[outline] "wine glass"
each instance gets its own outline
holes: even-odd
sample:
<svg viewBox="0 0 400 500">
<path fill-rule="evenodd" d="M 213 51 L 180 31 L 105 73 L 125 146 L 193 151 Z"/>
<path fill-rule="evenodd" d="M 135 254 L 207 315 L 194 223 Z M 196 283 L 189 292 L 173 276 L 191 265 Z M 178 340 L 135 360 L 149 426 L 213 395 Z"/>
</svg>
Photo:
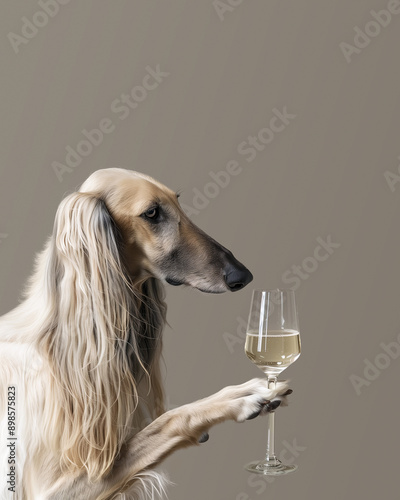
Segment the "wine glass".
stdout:
<svg viewBox="0 0 400 500">
<path fill-rule="evenodd" d="M 288 290 L 274 289 L 276 290 L 254 290 L 249 317 L 246 337 L 245 350 L 247 357 L 266 374 L 269 388 L 274 390 L 279 374 L 299 358 L 301 350 L 300 337 L 294 290 Z M 297 465 L 285 465 L 275 456 L 274 441 L 274 422 L 275 414 L 272 410 L 268 415 L 268 432 L 266 458 L 259 462 L 252 462 L 245 467 L 251 472 L 267 475 L 284 475 L 297 469 Z"/>
</svg>

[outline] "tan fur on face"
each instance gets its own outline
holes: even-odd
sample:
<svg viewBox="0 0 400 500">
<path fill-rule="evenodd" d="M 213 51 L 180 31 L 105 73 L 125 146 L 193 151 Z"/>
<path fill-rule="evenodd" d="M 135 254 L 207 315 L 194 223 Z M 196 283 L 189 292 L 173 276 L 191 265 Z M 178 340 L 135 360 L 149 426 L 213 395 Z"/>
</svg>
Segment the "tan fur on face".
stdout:
<svg viewBox="0 0 400 500">
<path fill-rule="evenodd" d="M 174 192 L 151 177 L 136 172 L 119 169 L 109 169 L 95 172 L 81 187 L 81 192 L 93 192 L 103 197 L 113 218 L 120 229 L 126 246 L 125 251 L 125 259 L 130 273 L 138 278 L 143 278 L 147 274 L 157 275 L 157 271 L 152 263 L 156 261 L 160 254 L 170 251 L 174 245 L 179 244 L 177 232 L 177 227 L 184 214 L 180 207 Z M 163 237 L 162 241 L 157 239 L 149 226 L 140 216 L 147 209 L 154 203 L 158 203 L 169 208 L 174 217 L 176 223 L 175 227 L 171 226 L 169 233 Z M 142 275 L 138 276 L 140 270 Z"/>
<path fill-rule="evenodd" d="M 179 247 L 185 246 L 188 260 L 197 264 L 195 274 L 189 270 L 185 276 L 189 285 L 199 288 L 213 288 L 217 291 L 225 291 L 225 285 L 221 275 L 211 269 L 209 253 L 210 245 L 209 237 L 192 223 L 183 211 L 178 202 L 176 193 L 151 177 L 136 172 L 119 169 L 108 169 L 95 172 L 82 186 L 80 191 L 93 193 L 103 198 L 114 220 L 122 233 L 124 244 L 123 256 L 127 267 L 135 282 L 139 282 L 150 275 L 163 280 L 164 276 L 157 264 L 163 257 Z M 155 204 L 160 205 L 168 214 L 168 223 L 163 225 L 163 231 L 157 235 L 152 229 L 151 225 L 142 218 L 141 214 Z M 202 270 L 206 270 L 207 277 L 203 275 Z M 211 279 L 214 273 L 215 279 Z"/>
</svg>

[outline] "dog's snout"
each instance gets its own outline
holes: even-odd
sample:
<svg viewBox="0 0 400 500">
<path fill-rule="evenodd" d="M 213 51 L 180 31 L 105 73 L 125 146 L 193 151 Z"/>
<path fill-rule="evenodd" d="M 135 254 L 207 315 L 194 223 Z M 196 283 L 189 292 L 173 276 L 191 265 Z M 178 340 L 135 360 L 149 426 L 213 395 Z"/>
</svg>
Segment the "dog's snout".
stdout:
<svg viewBox="0 0 400 500">
<path fill-rule="evenodd" d="M 253 277 L 252 273 L 245 267 L 240 264 L 239 266 L 230 264 L 225 271 L 225 281 L 228 288 L 232 291 L 237 291 L 243 288 L 252 281 Z"/>
</svg>

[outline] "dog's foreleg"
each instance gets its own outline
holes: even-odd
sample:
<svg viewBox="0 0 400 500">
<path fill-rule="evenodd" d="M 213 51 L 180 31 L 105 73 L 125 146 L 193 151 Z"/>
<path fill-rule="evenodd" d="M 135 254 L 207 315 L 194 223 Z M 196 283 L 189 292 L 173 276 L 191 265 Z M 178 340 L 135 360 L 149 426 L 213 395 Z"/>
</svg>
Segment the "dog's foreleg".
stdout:
<svg viewBox="0 0 400 500">
<path fill-rule="evenodd" d="M 84 477 L 79 477 L 52 496 L 48 497 L 54 500 L 69 498 L 88 500 L 111 500 L 117 494 L 128 490 L 135 482 L 139 473 L 157 465 L 170 454 L 178 449 L 197 444 L 206 440 L 208 431 L 212 426 L 227 420 L 234 420 L 240 422 L 253 418 L 259 414 L 275 410 L 281 403 L 286 404 L 286 397 L 290 392 L 285 382 L 278 382 L 275 391 L 268 389 L 266 379 L 254 379 L 237 386 L 230 386 L 209 397 L 166 412 L 133 437 L 126 445 L 111 473 L 105 479 L 90 485 Z"/>
<path fill-rule="evenodd" d="M 201 443 L 208 439 L 208 431 L 212 426 L 227 420 L 233 420 L 241 422 L 254 417 L 261 413 L 266 413 L 275 409 L 281 404 L 286 405 L 286 396 L 291 393 L 286 383 L 282 382 L 277 383 L 276 389 L 273 393 L 268 387 L 265 379 L 254 379 L 238 386 L 230 386 L 207 398 L 180 407 L 165 413 L 132 438 L 129 443 L 126 456 L 117 464 L 114 478 L 118 481 L 110 495 L 124 490 L 136 481 L 134 476 L 140 472 L 156 465 L 177 449 Z M 106 500 L 113 496 L 100 496 L 99 500 Z"/>
</svg>

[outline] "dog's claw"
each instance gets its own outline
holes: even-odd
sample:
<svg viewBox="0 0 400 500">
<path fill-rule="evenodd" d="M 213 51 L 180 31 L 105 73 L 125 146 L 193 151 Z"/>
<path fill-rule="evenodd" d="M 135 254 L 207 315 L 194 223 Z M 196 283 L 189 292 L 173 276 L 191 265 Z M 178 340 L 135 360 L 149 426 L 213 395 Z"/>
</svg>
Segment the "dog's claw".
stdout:
<svg viewBox="0 0 400 500">
<path fill-rule="evenodd" d="M 250 415 L 247 419 L 247 420 L 251 420 L 255 418 L 260 415 L 262 409 L 260 409 L 256 411 Z"/>
<path fill-rule="evenodd" d="M 274 411 L 280 406 L 281 402 L 280 400 L 274 400 L 269 404 L 267 406 L 267 411 L 270 412 Z"/>
<path fill-rule="evenodd" d="M 198 441 L 200 443 L 202 443 L 207 442 L 209 438 L 209 434 L 206 432 L 202 434 Z"/>
<path fill-rule="evenodd" d="M 259 406 L 260 406 L 259 410 L 257 410 L 248 417 L 247 416 L 247 420 L 250 420 L 255 418 L 260 415 L 260 413 L 272 402 L 269 400 L 263 400 L 259 402 Z"/>
</svg>

